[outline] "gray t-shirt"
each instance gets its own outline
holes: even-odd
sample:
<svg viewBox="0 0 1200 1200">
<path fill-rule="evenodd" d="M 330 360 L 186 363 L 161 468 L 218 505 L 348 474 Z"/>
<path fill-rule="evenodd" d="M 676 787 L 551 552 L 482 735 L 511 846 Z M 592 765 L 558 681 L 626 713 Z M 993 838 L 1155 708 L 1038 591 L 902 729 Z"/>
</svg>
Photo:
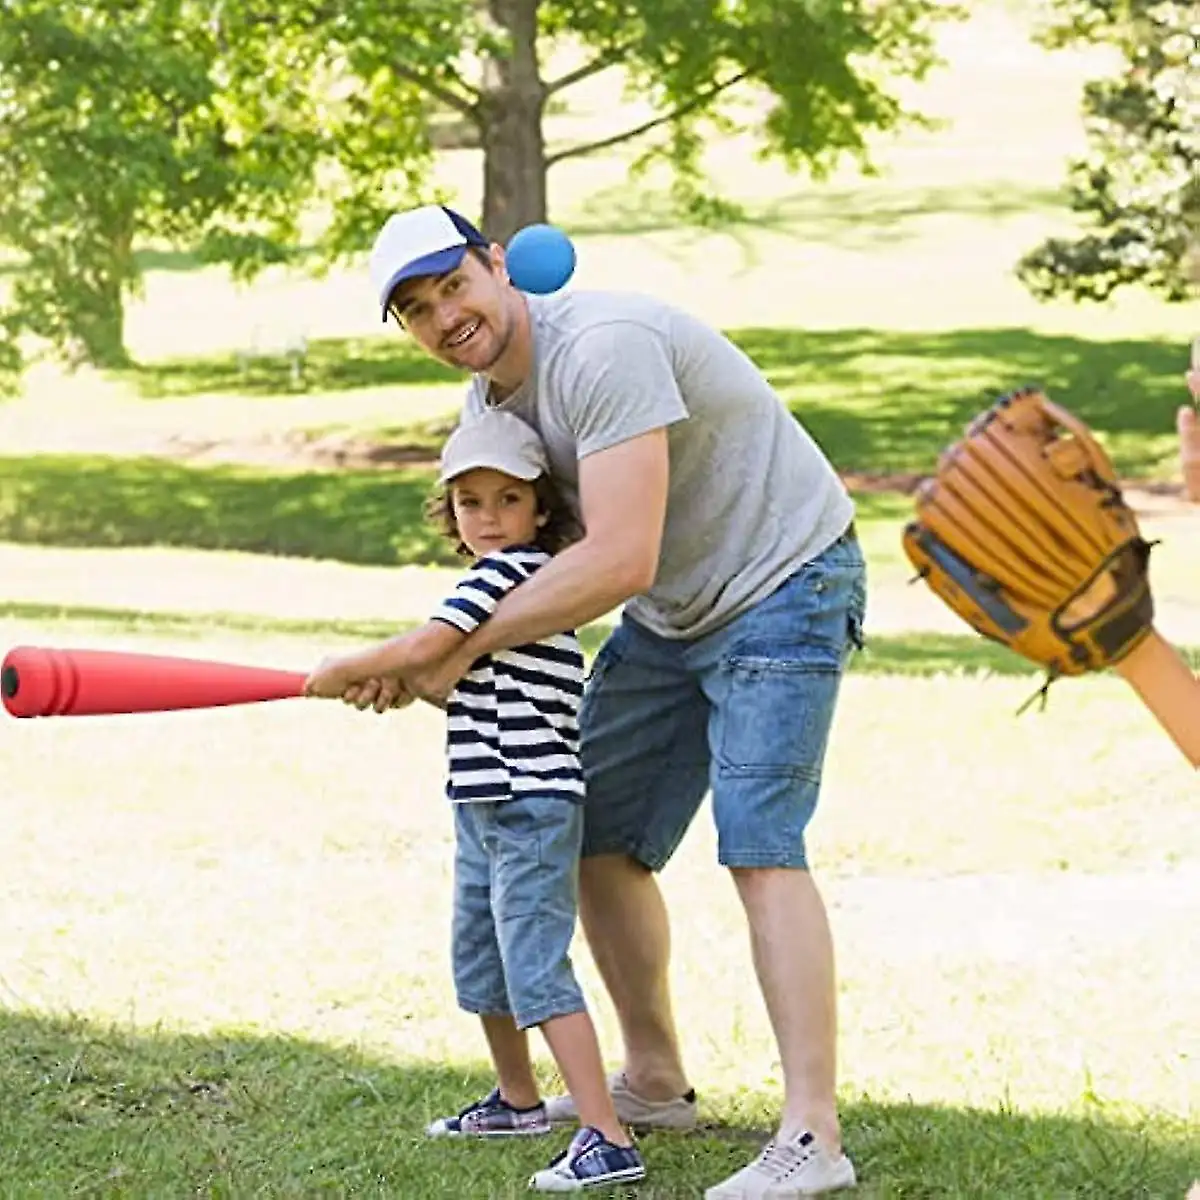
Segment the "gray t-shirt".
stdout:
<svg viewBox="0 0 1200 1200">
<path fill-rule="evenodd" d="M 500 405 L 537 428 L 546 444 L 553 475 L 570 502 L 578 506 L 578 460 L 656 428 L 668 426 L 670 473 L 665 527 L 657 576 L 650 589 L 626 602 L 626 614 L 666 638 L 693 638 L 712 632 L 760 600 L 844 533 L 855 512 L 852 501 L 830 463 L 805 429 L 793 417 L 748 357 L 722 334 L 683 311 L 645 295 L 613 292 L 571 291 L 547 297 L 529 296 L 535 363 L 527 381 Z M 467 420 L 487 406 L 488 380 L 480 374 L 471 381 L 462 417 Z"/>
</svg>

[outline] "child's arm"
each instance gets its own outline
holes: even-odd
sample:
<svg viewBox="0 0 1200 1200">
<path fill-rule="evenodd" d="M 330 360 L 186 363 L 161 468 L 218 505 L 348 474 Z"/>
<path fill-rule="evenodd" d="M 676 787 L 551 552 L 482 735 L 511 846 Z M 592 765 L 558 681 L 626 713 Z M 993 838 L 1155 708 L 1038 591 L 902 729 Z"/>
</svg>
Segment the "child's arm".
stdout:
<svg viewBox="0 0 1200 1200">
<path fill-rule="evenodd" d="M 377 711 L 408 705 L 416 696 L 405 684 L 405 676 L 414 672 L 436 670 L 455 658 L 471 635 L 489 619 L 499 600 L 527 577 L 519 558 L 500 551 L 478 560 L 441 604 L 434 617 L 415 630 L 355 652 L 326 660 L 310 677 L 305 689 L 308 695 L 341 699 L 365 709 L 379 696 L 374 705 Z M 445 708 L 445 696 L 426 696 L 435 706 Z M 369 701 L 360 700 L 365 685 L 371 689 Z M 469 661 L 456 675 L 456 679 L 466 673 Z"/>
<path fill-rule="evenodd" d="M 1200 682 L 1181 655 L 1155 630 L 1112 669 L 1132 686 L 1146 706 L 1194 767 L 1200 767 Z"/>
<path fill-rule="evenodd" d="M 339 699 L 344 697 L 348 690 L 370 679 L 398 676 L 409 670 L 435 667 L 461 647 L 467 635 L 459 629 L 441 620 L 433 619 L 417 629 L 347 654 L 328 658 L 322 661 L 306 681 L 305 694 L 313 697 Z M 414 699 L 399 685 L 399 694 L 389 706 L 400 707 Z"/>
</svg>

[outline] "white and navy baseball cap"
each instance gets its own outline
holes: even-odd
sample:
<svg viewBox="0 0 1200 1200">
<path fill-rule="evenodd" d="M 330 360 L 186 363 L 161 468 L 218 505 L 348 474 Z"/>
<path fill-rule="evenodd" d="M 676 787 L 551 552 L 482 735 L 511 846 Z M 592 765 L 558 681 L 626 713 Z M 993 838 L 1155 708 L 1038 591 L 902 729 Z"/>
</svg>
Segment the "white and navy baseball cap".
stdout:
<svg viewBox="0 0 1200 1200">
<path fill-rule="evenodd" d="M 531 482 L 550 470 L 545 447 L 538 433 L 523 420 L 514 414 L 496 410 L 488 410 L 474 417 L 465 419 L 448 439 L 441 453 L 439 483 L 444 484 L 470 470 L 488 467 L 516 478 Z"/>
<path fill-rule="evenodd" d="M 388 300 L 399 283 L 412 278 L 445 274 L 458 266 L 469 247 L 489 248 L 490 243 L 478 229 L 461 215 L 442 205 L 426 205 L 390 216 L 377 236 L 370 255 L 369 266 L 372 283 L 386 323 Z"/>
</svg>

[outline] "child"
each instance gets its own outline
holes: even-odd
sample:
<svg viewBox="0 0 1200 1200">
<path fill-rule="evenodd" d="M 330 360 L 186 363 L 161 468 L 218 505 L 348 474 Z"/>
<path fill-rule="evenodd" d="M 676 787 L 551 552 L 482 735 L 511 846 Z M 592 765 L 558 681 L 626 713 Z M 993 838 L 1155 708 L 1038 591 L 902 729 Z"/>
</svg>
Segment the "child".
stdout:
<svg viewBox="0 0 1200 1200">
<path fill-rule="evenodd" d="M 543 1191 L 571 1191 L 644 1179 L 645 1164 L 617 1117 L 605 1078 L 598 1041 L 568 954 L 575 927 L 584 784 L 578 754 L 577 713 L 583 685 L 583 655 L 573 631 L 478 659 L 447 700 L 449 797 L 455 808 L 456 843 L 453 954 L 455 985 L 460 1007 L 480 1016 L 498 1079 L 492 1093 L 428 1127 L 430 1136 L 498 1137 L 543 1134 L 551 1129 L 532 1071 L 526 1030 L 539 1026 L 577 1107 L 581 1127 L 566 1150 L 530 1179 L 530 1187 Z M 488 617 L 502 597 L 578 536 L 578 527 L 549 479 L 546 452 L 537 434 L 515 415 L 490 410 L 457 429 L 443 448 L 441 486 L 428 511 L 473 565 L 431 618 L 449 651 Z M 403 660 L 403 637 L 321 664 L 308 680 L 307 694 L 339 699 L 354 684 L 394 672 Z"/>
</svg>

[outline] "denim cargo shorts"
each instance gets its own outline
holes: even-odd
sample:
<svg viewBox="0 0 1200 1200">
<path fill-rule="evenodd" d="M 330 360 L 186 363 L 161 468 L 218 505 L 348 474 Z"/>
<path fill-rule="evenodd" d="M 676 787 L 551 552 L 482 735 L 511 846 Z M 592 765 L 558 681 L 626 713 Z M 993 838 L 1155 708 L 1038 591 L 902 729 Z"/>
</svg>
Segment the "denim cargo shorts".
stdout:
<svg viewBox="0 0 1200 1200">
<path fill-rule="evenodd" d="M 581 754 L 587 786 L 583 854 L 627 853 L 652 870 L 661 870 L 676 849 L 708 791 L 712 793 L 720 863 L 730 868 L 807 867 L 805 832 L 817 805 L 827 744 L 844 668 L 853 650 L 862 648 L 866 601 L 866 564 L 853 526 L 840 539 L 794 573 L 770 595 L 720 629 L 695 640 L 665 640 L 625 617 L 600 649 L 589 676 L 581 712 Z"/>
<path fill-rule="evenodd" d="M 456 851 L 452 946 L 452 967 L 457 1000 L 463 1010 L 477 1014 L 512 1014 L 519 1029 L 540 1025 L 550 1018 L 584 1010 L 585 1004 L 568 952 L 577 926 L 578 869 L 583 823 L 582 805 L 557 797 L 523 795 L 499 802 L 461 803 L 455 806 Z"/>
</svg>

